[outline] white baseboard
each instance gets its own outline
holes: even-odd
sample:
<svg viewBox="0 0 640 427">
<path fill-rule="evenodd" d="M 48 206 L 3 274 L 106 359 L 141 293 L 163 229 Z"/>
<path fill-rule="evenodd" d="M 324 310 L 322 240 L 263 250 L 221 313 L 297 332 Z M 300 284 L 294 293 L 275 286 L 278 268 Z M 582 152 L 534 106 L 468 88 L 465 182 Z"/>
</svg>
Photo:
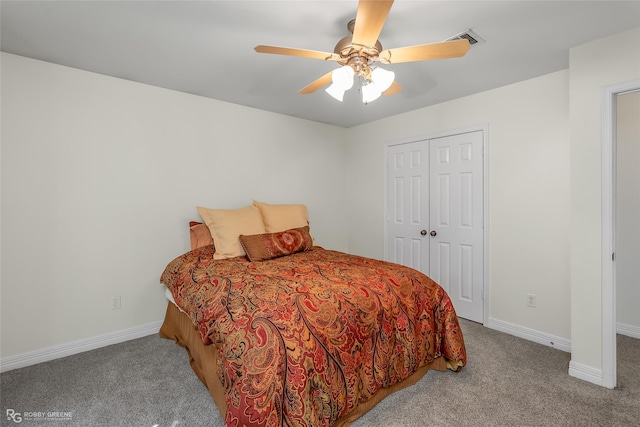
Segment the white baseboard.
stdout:
<svg viewBox="0 0 640 427">
<path fill-rule="evenodd" d="M 623 335 L 633 338 L 640 339 L 640 327 L 638 326 L 631 325 L 620 323 L 618 322 L 616 326 L 617 328 L 617 333 Z"/>
<path fill-rule="evenodd" d="M 21 354 L 10 356 L 0 359 L 0 372 L 4 372 L 60 358 L 103 347 L 158 333 L 163 321 L 158 321 L 150 323 L 98 336 L 71 342 Z"/>
<path fill-rule="evenodd" d="M 485 325 L 487 327 L 534 342 L 567 352 L 571 352 L 571 341 L 567 339 L 556 336 L 507 322 L 492 318 L 489 318 Z"/>
<path fill-rule="evenodd" d="M 595 384 L 599 386 L 604 386 L 603 378 L 603 374 L 602 370 L 596 369 L 592 367 L 588 366 L 572 361 L 570 361 L 569 366 L 569 375 L 576 378 Z"/>
</svg>

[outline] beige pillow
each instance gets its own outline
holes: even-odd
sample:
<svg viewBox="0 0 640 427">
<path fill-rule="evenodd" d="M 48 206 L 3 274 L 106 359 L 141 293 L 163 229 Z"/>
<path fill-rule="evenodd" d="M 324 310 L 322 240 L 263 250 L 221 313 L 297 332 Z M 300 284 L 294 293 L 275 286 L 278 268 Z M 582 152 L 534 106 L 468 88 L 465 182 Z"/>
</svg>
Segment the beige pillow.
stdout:
<svg viewBox="0 0 640 427">
<path fill-rule="evenodd" d="M 245 235 L 262 234 L 266 232 L 261 214 L 257 207 L 251 205 L 240 209 L 210 209 L 202 207 L 197 207 L 197 209 L 211 233 L 216 250 L 214 255 L 214 259 L 224 259 L 246 255 L 239 239 L 240 234 Z"/>
<path fill-rule="evenodd" d="M 265 228 L 267 233 L 274 233 L 302 227 L 309 225 L 308 216 L 308 210 L 306 206 L 302 204 L 270 204 L 259 202 L 254 200 L 254 204 L 259 210 L 262 216 Z"/>
</svg>

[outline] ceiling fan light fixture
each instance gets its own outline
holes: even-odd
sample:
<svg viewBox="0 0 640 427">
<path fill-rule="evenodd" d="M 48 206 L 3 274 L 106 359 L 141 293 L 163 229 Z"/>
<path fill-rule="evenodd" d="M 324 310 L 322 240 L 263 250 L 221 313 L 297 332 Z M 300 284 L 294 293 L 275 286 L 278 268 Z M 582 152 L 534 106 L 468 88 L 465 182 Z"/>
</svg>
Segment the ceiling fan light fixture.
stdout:
<svg viewBox="0 0 640 427">
<path fill-rule="evenodd" d="M 333 84 L 344 89 L 345 91 L 350 89 L 353 85 L 354 81 L 354 71 L 351 66 L 345 65 L 340 68 L 336 69 L 332 72 L 332 80 Z"/>
<path fill-rule="evenodd" d="M 337 83 L 332 83 L 325 91 L 335 99 L 341 102 L 343 101 L 344 94 L 346 90 L 342 87 L 341 86 L 336 84 Z"/>
<path fill-rule="evenodd" d="M 378 86 L 374 82 L 370 82 L 362 86 L 362 101 L 366 104 L 376 100 L 381 96 L 382 92 Z"/>
<path fill-rule="evenodd" d="M 395 78 L 395 72 L 387 70 L 377 67 L 371 72 L 371 76 L 372 80 L 380 91 L 380 92 L 384 92 L 390 87 L 393 82 Z"/>
<path fill-rule="evenodd" d="M 362 88 L 363 102 L 367 103 L 376 99 L 383 93 L 388 96 L 401 92 L 402 87 L 395 82 L 395 73 L 370 65 L 376 62 L 390 64 L 460 57 L 466 54 L 471 43 L 482 40 L 469 30 L 443 42 L 401 47 L 383 50 L 382 45 L 377 39 L 380 35 L 394 0 L 359 0 L 356 18 L 350 21 L 347 26 L 352 35 L 342 38 L 336 45 L 333 53 L 313 50 L 262 45 L 254 47 L 255 52 L 311 58 L 325 61 L 329 60 L 337 62 L 343 67 L 326 73 L 298 92 L 302 94 L 310 94 L 332 82 L 332 87 L 325 90 L 337 99 L 342 100 L 344 92 L 353 86 L 355 75 L 360 76 L 364 83 Z"/>
</svg>

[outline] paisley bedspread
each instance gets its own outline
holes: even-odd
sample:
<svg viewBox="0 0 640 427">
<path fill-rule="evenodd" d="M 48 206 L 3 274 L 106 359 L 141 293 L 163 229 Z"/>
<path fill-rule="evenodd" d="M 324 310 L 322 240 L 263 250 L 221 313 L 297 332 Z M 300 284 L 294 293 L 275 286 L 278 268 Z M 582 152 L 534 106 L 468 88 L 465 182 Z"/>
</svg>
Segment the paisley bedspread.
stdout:
<svg viewBox="0 0 640 427">
<path fill-rule="evenodd" d="M 425 275 L 404 266 L 315 247 L 309 251 L 260 262 L 251 262 L 245 257 L 214 261 L 212 245 L 186 253 L 173 260 L 163 272 L 161 280 L 171 291 L 177 305 L 190 316 L 204 344 L 216 345 L 219 351 L 218 375 L 225 389 L 227 407 L 226 426 L 328 426 L 376 393 L 380 388 L 393 386 L 438 357 L 444 356 L 455 371 L 466 364 L 466 354 L 463 337 L 452 303 L 444 290 Z"/>
</svg>

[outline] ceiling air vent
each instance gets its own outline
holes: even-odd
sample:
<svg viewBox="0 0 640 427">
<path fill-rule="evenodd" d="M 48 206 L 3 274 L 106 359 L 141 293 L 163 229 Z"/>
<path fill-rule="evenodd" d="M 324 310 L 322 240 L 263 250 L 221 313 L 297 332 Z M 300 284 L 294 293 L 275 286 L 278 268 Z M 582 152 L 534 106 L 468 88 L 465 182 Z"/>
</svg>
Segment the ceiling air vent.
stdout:
<svg viewBox="0 0 640 427">
<path fill-rule="evenodd" d="M 467 30 L 449 38 L 445 41 L 450 41 L 464 39 L 468 40 L 471 46 L 485 42 L 485 40 L 479 36 L 474 32 L 470 29 Z"/>
</svg>

